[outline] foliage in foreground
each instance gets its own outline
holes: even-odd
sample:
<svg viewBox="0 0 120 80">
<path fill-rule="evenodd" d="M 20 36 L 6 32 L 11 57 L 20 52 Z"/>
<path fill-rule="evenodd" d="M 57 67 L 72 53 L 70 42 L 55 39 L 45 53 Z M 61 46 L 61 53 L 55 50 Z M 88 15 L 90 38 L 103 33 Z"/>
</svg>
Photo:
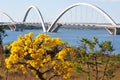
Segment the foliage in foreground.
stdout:
<svg viewBox="0 0 120 80">
<path fill-rule="evenodd" d="M 114 57 L 112 55 L 113 47 L 111 43 L 111 41 L 109 41 L 99 42 L 97 38 L 95 38 L 92 40 L 87 39 L 83 38 L 81 41 L 83 44 L 84 45 L 75 50 L 76 51 L 76 55 L 77 59 L 76 57 L 77 62 L 76 65 L 76 69 L 78 72 L 87 74 L 87 80 L 111 80 L 115 75 L 114 67 L 115 63 Z"/>
<path fill-rule="evenodd" d="M 3 50 L 2 41 L 5 36 L 8 36 L 5 34 L 5 30 L 1 27 L 0 28 L 0 54 L 4 53 L 3 52 Z"/>
<path fill-rule="evenodd" d="M 23 36 L 19 36 L 17 41 L 14 41 L 10 46 L 10 56 L 4 61 L 6 62 L 6 66 L 8 69 L 12 69 L 18 71 L 20 70 L 21 71 L 24 73 L 25 73 L 30 70 L 36 77 L 42 80 L 50 80 L 55 77 L 62 77 L 66 79 L 71 77 L 71 72 L 73 65 L 71 61 L 70 60 L 70 54 L 71 56 L 74 52 L 73 48 L 69 47 L 59 38 L 52 38 L 48 35 L 44 34 L 40 34 L 34 38 L 33 35 L 33 33 L 28 33 L 30 34 L 26 34 Z M 49 75 L 50 76 L 46 76 L 48 73 Z M 50 72 L 52 74 L 49 74 Z"/>
</svg>

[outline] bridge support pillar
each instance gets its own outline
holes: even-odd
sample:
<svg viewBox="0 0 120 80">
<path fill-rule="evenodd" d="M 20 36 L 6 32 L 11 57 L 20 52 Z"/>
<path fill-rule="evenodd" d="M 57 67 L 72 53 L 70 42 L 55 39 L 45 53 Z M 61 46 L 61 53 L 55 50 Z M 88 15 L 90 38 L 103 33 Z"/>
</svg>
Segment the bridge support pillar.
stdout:
<svg viewBox="0 0 120 80">
<path fill-rule="evenodd" d="M 15 30 L 15 31 L 19 31 L 17 24 Z"/>
<path fill-rule="evenodd" d="M 116 35 L 120 35 L 120 28 L 116 28 Z"/>
<path fill-rule="evenodd" d="M 56 23 L 55 28 L 53 28 L 51 32 L 57 32 L 58 30 L 62 25 L 63 24 L 57 24 Z"/>
<path fill-rule="evenodd" d="M 17 24 L 16 27 L 15 31 L 23 31 L 25 26 L 24 24 Z"/>
<path fill-rule="evenodd" d="M 115 35 L 120 35 L 120 28 L 107 28 L 107 30 L 108 30 L 110 34 Z"/>
<path fill-rule="evenodd" d="M 23 23 L 20 28 L 20 31 L 23 31 L 25 27 L 25 25 Z"/>
</svg>

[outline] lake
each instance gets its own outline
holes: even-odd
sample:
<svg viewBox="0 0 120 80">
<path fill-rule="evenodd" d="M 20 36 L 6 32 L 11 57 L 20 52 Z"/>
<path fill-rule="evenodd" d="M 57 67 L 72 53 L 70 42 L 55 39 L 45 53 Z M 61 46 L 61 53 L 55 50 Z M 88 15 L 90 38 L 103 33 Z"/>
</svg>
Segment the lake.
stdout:
<svg viewBox="0 0 120 80">
<path fill-rule="evenodd" d="M 107 30 L 102 30 L 104 29 L 98 30 L 65 30 L 61 29 L 56 33 L 46 33 L 48 34 L 52 37 L 58 37 L 62 38 L 62 40 L 69 43 L 74 46 L 79 46 L 80 44 L 80 40 L 83 38 L 93 39 L 93 37 L 97 37 L 99 40 L 100 41 L 107 41 L 107 40 L 111 41 L 115 50 L 114 52 L 116 53 L 120 53 L 120 35 L 110 35 Z M 11 42 L 15 40 L 16 40 L 19 35 L 23 35 L 30 32 L 34 32 L 34 34 L 35 36 L 39 34 L 44 33 L 42 30 L 25 30 L 21 32 L 22 31 L 13 32 L 9 30 L 6 30 L 6 32 L 8 36 L 3 39 L 3 43 L 6 44 Z"/>
</svg>

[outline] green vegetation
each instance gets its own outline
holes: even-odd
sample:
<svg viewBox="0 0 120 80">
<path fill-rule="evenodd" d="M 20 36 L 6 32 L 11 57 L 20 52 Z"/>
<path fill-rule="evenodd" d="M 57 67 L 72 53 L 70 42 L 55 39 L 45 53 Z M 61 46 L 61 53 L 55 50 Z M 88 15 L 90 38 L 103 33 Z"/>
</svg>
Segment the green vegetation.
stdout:
<svg viewBox="0 0 120 80">
<path fill-rule="evenodd" d="M 33 33 L 29 33 L 24 36 L 19 36 L 18 40 L 13 42 L 7 46 L 4 46 L 9 48 L 4 52 L 7 54 L 0 54 L 3 55 L 3 56 L 0 56 L 0 61 L 2 61 L 4 56 L 5 56 L 6 58 L 4 59 L 6 63 L 0 65 L 2 65 L 0 68 L 0 80 L 119 80 L 120 78 L 119 73 L 120 75 L 120 54 L 113 54 L 114 49 L 111 41 L 105 41 L 101 42 L 95 37 L 94 36 L 93 40 L 83 38 L 80 42 L 83 44 L 78 47 L 74 47 L 74 48 L 63 42 L 62 41 L 60 38 L 51 38 L 49 35 L 43 34 L 38 35 L 36 38 L 33 38 Z"/>
<path fill-rule="evenodd" d="M 0 28 L 0 54 L 4 53 L 3 52 L 3 48 L 2 43 L 3 38 L 6 36 L 5 32 L 1 26 Z"/>
<path fill-rule="evenodd" d="M 83 44 L 84 45 L 76 49 L 76 68 L 77 72 L 83 73 L 82 72 L 87 74 L 87 80 L 110 80 L 115 76 L 114 67 L 116 66 L 114 66 L 116 63 L 114 59 L 114 55 L 113 54 L 112 55 L 113 47 L 110 41 L 105 41 L 100 43 L 97 38 L 92 39 L 94 40 L 84 39 L 81 40 L 81 41 Z"/>
</svg>

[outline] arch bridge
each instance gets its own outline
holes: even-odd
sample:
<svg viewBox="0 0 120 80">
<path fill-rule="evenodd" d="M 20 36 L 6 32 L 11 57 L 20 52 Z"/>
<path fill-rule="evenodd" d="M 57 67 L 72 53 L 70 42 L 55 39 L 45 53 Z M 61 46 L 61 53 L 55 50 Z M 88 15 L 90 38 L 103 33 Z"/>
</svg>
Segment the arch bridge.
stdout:
<svg viewBox="0 0 120 80">
<path fill-rule="evenodd" d="M 17 29 L 17 25 L 21 25 L 21 30 L 25 29 L 24 28 L 23 26 L 26 24 L 32 24 L 28 22 L 26 22 L 26 20 L 28 15 L 32 8 L 33 9 L 36 11 L 36 12 L 39 18 L 40 22 L 41 23 L 31 23 L 34 24 L 41 24 L 43 31 L 44 32 L 57 32 L 62 25 L 70 25 L 72 24 L 68 24 L 60 23 L 59 25 L 58 21 L 60 18 L 70 10 L 75 7 L 80 6 L 87 6 L 95 10 L 101 14 L 108 22 L 109 20 L 110 25 L 105 25 L 107 26 L 103 25 L 101 25 L 99 26 L 103 26 L 109 33 L 114 35 L 116 34 L 120 34 L 120 26 L 116 24 L 116 23 L 105 11 L 98 7 L 98 6 L 87 3 L 77 3 L 69 6 L 60 13 L 52 23 L 45 23 L 42 15 L 39 9 L 35 6 L 30 6 L 27 10 L 24 17 L 22 22 L 16 22 L 7 14 L 3 12 L 1 12 L 2 14 L 3 15 L 7 17 L 7 18 L 11 20 L 11 23 L 4 24 L 4 23 L 0 25 L 9 25 L 9 28 L 13 31 L 19 30 Z M 49 25 L 47 29 L 45 25 L 46 24 L 50 25 L 50 27 Z M 79 26 L 84 24 L 79 23 L 78 27 Z M 98 25 L 100 24 L 92 24 L 93 25 Z M 71 25 L 75 25 L 77 24 L 73 24 Z M 91 25 L 91 24 L 87 24 L 87 25 Z"/>
<path fill-rule="evenodd" d="M 6 13 L 4 12 L 0 12 L 0 13 L 12 22 L 8 23 L 7 24 L 11 31 L 15 31 L 16 29 L 15 21 Z M 4 25 L 4 22 L 3 22 L 1 23 L 0 24 L 3 25 Z"/>
<path fill-rule="evenodd" d="M 78 6 L 83 6 L 81 5 L 87 6 L 92 8 L 98 12 L 102 14 L 102 16 L 104 16 L 111 24 L 111 26 L 109 27 L 105 27 L 107 31 L 111 34 L 120 34 L 120 28 L 116 23 L 105 11 L 98 7 L 98 6 L 87 3 L 78 3 L 71 5 L 61 12 L 52 23 L 50 27 L 48 28 L 47 32 L 55 32 L 60 28 L 58 27 L 62 26 L 62 24 L 58 25 L 60 24 L 56 25 L 59 19 L 67 12 L 71 9 Z"/>
</svg>

